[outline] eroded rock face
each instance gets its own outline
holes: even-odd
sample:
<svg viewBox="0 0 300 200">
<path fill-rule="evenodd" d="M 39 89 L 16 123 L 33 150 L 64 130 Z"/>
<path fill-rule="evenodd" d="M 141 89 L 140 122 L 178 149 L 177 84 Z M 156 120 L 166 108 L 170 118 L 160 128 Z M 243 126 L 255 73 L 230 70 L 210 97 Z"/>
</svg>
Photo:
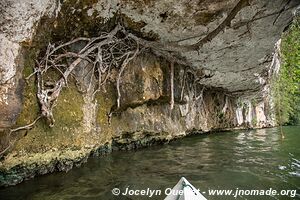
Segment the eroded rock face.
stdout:
<svg viewBox="0 0 300 200">
<path fill-rule="evenodd" d="M 201 78 L 202 83 L 214 87 L 221 87 L 231 92 L 244 92 L 260 90 L 260 86 L 259 77 L 265 78 L 264 72 L 272 60 L 273 49 L 274 45 L 279 39 L 282 32 L 289 23 L 293 17 L 292 13 L 300 2 L 296 0 L 290 1 L 243 0 L 239 1 L 232 0 L 228 1 L 220 0 L 211 1 L 183 0 L 175 1 L 171 0 L 161 1 L 129 1 L 116 0 L 112 1 L 100 1 L 87 11 L 91 13 L 95 12 L 100 16 L 106 18 L 112 17 L 114 13 L 118 10 L 126 15 L 132 20 L 143 24 L 140 30 L 146 35 L 153 35 L 163 42 L 175 42 L 182 46 L 182 51 L 179 46 L 179 53 L 186 59 L 190 65 L 197 69 L 205 69 L 205 73 L 209 78 Z M 200 41 L 204 41 L 198 51 L 186 50 L 183 46 L 195 44 Z M 102 12 L 103 8 L 110 12 Z"/>
<path fill-rule="evenodd" d="M 39 121 L 33 130 L 14 135 L 18 142 L 0 163 L 1 176 L 0 185 L 16 184 L 37 174 L 43 174 L 57 170 L 69 170 L 73 165 L 73 161 L 78 164 L 93 152 L 97 154 L 103 147 L 106 152 L 115 149 L 131 149 L 158 143 L 162 143 L 187 135 L 192 132 L 206 132 L 212 130 L 221 130 L 235 128 L 264 127 L 274 125 L 274 118 L 270 109 L 272 102 L 270 96 L 269 79 L 278 69 L 278 61 L 274 47 L 282 32 L 292 18 L 292 14 L 299 1 L 232 0 L 228 1 L 222 0 L 207 1 L 167 0 L 162 1 L 148 0 L 135 1 L 127 0 L 85 0 L 77 1 L 69 0 L 64 2 L 53 0 L 42 1 L 26 0 L 5 0 L 0 3 L 0 124 L 1 150 L 6 149 L 8 144 L 6 130 L 15 124 L 22 125 L 32 122 L 38 114 L 39 109 L 35 93 L 34 80 L 25 85 L 22 78 L 31 74 L 35 56 L 41 49 L 35 46 L 35 33 L 49 42 L 80 36 L 93 36 L 101 26 L 110 26 L 117 18 L 133 33 L 148 40 L 154 41 L 161 48 L 172 48 L 171 54 L 187 65 L 175 64 L 174 77 L 174 109 L 170 105 L 171 94 L 170 87 L 170 59 L 164 59 L 152 54 L 146 53 L 136 58 L 123 72 L 121 89 L 121 107 L 116 109 L 116 84 L 113 80 L 108 82 L 101 92 L 94 98 L 93 93 L 87 90 L 88 81 L 84 75 L 89 68 L 82 63 L 74 72 L 75 81 L 71 79 L 69 87 L 60 96 L 53 114 L 58 119 L 54 128 L 47 127 L 44 121 Z M 28 46 L 35 51 L 24 51 Z M 39 28 L 44 24 L 46 30 Z M 194 44 L 200 47 L 196 50 Z"/>
<path fill-rule="evenodd" d="M 122 100 L 120 109 L 116 109 L 116 87 L 115 83 L 108 83 L 92 102 L 88 92 L 83 93 L 82 97 L 70 83 L 69 88 L 62 93 L 54 113 L 56 120 L 55 126 L 51 129 L 45 126 L 45 122 L 41 121 L 31 130 L 27 132 L 26 136 L 22 136 L 26 132 L 20 132 L 19 141 L 0 164 L 0 185 L 6 185 L 17 184 L 25 179 L 57 170 L 66 171 L 84 162 L 90 154 L 96 154 L 118 150 L 128 150 L 160 143 L 166 143 L 174 139 L 183 137 L 194 132 L 202 133 L 214 130 L 224 130 L 236 127 L 251 127 L 255 126 L 262 127 L 267 126 L 268 122 L 265 115 L 264 103 L 257 103 L 229 96 L 221 90 L 210 88 L 195 82 L 196 78 L 180 65 L 175 65 L 174 74 L 174 94 L 175 104 L 173 110 L 170 105 L 170 71 L 168 62 L 149 55 L 140 56 L 126 68 L 122 77 L 122 87 L 120 87 Z M 25 100 L 24 107 L 20 119 L 22 123 L 33 120 L 31 105 L 35 105 L 36 99 L 34 95 L 29 95 L 32 91 L 25 91 L 25 95 L 30 98 Z M 181 77 L 186 73 L 186 80 L 184 85 Z M 129 97 L 128 92 L 135 95 Z"/>
<path fill-rule="evenodd" d="M 11 126 L 14 124 L 22 106 L 21 101 L 22 93 L 19 89 L 24 87 L 19 85 L 22 71 L 22 64 L 21 60 L 23 59 L 21 48 L 22 43 L 29 42 L 33 36 L 37 23 L 43 15 L 47 14 L 52 15 L 56 6 L 55 1 L 47 1 L 39 2 L 32 0 L 18 1 L 12 0 L 10 1 L 1 1 L 0 4 L 0 48 L 0 102 L 0 129 L 6 128 Z"/>
<path fill-rule="evenodd" d="M 163 95 L 164 80 L 163 73 L 161 66 L 158 60 L 154 56 L 148 55 L 141 59 L 137 59 L 133 61 L 131 65 L 127 68 L 122 77 L 121 94 L 121 104 L 124 106 L 131 106 L 129 105 L 136 106 L 141 105 L 148 101 L 155 101 L 162 97 Z"/>
</svg>

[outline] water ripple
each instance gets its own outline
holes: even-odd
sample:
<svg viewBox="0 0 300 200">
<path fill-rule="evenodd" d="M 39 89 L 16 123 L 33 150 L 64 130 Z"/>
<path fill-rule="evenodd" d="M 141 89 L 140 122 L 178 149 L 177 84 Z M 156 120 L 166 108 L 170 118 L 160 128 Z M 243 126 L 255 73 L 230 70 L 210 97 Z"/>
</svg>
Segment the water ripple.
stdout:
<svg viewBox="0 0 300 200">
<path fill-rule="evenodd" d="M 193 136 L 181 140 L 175 141 L 168 145 L 154 147 L 133 152 L 116 152 L 106 157 L 89 159 L 88 163 L 67 173 L 57 173 L 34 179 L 16 186 L 0 190 L 0 199 L 43 199 L 47 200 L 70 199 L 115 199 L 111 194 L 111 189 L 115 187 L 123 189 L 129 186 L 135 188 L 165 188 L 173 186 L 181 176 L 187 177 L 195 186 L 205 190 L 210 188 L 229 189 L 241 188 L 250 189 L 300 189 L 300 172 L 299 127 L 285 127 L 286 139 L 282 140 L 277 128 L 246 131 L 240 131 Z M 163 197 L 154 197 L 153 199 L 163 199 Z M 219 198 L 211 196 L 210 200 Z M 127 199 L 144 199 L 131 197 Z M 241 199 L 252 199 L 247 197 L 241 197 Z M 287 199 L 274 197 L 271 199 Z"/>
</svg>

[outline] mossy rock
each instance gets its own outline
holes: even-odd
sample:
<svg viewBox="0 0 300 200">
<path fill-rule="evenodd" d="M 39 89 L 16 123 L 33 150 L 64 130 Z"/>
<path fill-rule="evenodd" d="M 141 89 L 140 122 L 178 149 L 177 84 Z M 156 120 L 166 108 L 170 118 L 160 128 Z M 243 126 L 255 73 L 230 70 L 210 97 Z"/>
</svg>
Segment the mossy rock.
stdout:
<svg viewBox="0 0 300 200">
<path fill-rule="evenodd" d="M 18 132 L 19 140 L 15 148 L 15 151 L 21 150 L 28 152 L 32 151 L 37 152 L 43 152 L 53 148 L 62 148 L 65 146 L 76 146 L 76 142 L 77 134 L 80 130 L 83 117 L 82 107 L 84 103 L 82 94 L 79 93 L 73 80 L 70 80 L 68 87 L 63 89 L 56 103 L 56 106 L 53 110 L 53 114 L 56 121 L 54 127 L 50 128 L 47 123 L 46 120 L 42 119 L 37 122 L 31 130 Z M 36 94 L 37 90 L 36 81 L 34 76 L 32 76 L 25 85 L 24 91 L 23 95 L 24 99 L 22 112 L 18 118 L 16 126 L 22 126 L 32 122 L 40 115 L 40 108 Z M 32 50 L 27 52 L 25 58 L 23 74 L 24 78 L 33 72 L 34 58 L 36 54 L 34 50 Z M 55 73 L 51 72 L 52 77 L 55 77 Z"/>
</svg>

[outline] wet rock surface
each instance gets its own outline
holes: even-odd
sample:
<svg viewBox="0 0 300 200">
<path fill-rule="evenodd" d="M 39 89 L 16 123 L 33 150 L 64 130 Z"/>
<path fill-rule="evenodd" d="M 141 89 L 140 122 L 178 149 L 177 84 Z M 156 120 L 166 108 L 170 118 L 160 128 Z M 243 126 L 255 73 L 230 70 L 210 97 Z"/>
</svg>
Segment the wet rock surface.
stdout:
<svg viewBox="0 0 300 200">
<path fill-rule="evenodd" d="M 271 111 L 272 103 L 270 96 L 269 80 L 278 67 L 275 44 L 280 38 L 282 32 L 288 25 L 299 2 L 297 0 L 287 1 L 276 0 L 271 2 L 262 0 L 248 1 L 243 0 L 237 1 L 200 1 L 172 0 L 160 1 L 100 0 L 62 1 L 5 0 L 0 3 L 0 127 L 1 151 L 14 142 L 9 151 L 2 159 L 0 165 L 0 186 L 13 185 L 35 176 L 57 171 L 67 171 L 73 167 L 82 164 L 91 155 L 98 155 L 116 150 L 128 150 L 167 142 L 195 132 L 200 133 L 216 130 L 239 128 L 265 127 L 274 125 L 274 117 Z M 159 57 L 154 52 L 148 51 L 140 55 L 127 66 L 121 78 L 121 108 L 116 107 L 117 95 L 115 79 L 109 79 L 101 92 L 94 97 L 87 90 L 87 80 L 85 74 L 92 66 L 87 67 L 84 63 L 75 70 L 68 88 L 64 89 L 58 100 L 54 113 L 57 122 L 53 128 L 49 128 L 43 120 L 39 121 L 33 129 L 19 132 L 12 139 L 7 138 L 9 128 L 30 123 L 37 117 L 39 111 L 34 78 L 26 83 L 23 79 L 32 73 L 35 60 L 50 42 L 66 42 L 77 37 L 92 37 L 115 26 L 117 22 L 121 23 L 132 33 L 143 39 L 154 42 L 158 48 L 171 49 L 172 56 L 177 59 L 182 59 L 182 63 L 175 63 L 173 81 L 171 78 L 170 59 Z M 173 82 L 174 107 L 170 106 L 172 97 L 171 82 Z M 48 78 L 56 76 L 50 73 Z"/>
</svg>

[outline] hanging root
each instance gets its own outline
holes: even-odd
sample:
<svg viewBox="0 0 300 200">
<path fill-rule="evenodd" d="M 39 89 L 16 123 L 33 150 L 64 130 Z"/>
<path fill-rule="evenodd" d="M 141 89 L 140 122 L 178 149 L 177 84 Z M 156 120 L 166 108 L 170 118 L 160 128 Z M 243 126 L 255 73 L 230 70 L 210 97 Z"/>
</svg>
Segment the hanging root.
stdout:
<svg viewBox="0 0 300 200">
<path fill-rule="evenodd" d="M 225 103 L 223 108 L 222 109 L 222 113 L 225 114 L 228 108 L 228 102 L 229 104 L 228 98 L 229 97 L 225 95 Z"/>
<path fill-rule="evenodd" d="M 185 89 L 186 75 L 186 69 L 184 69 L 183 78 L 182 77 L 181 87 L 182 89 L 181 90 L 180 101 L 183 101 L 183 98 Z"/>
<path fill-rule="evenodd" d="M 8 139 L 8 144 L 6 148 L 0 152 L 0 158 L 12 147 L 15 142 L 16 141 L 11 141 L 11 135 L 16 132 L 23 130 L 30 130 L 36 123 L 40 118 L 41 120 L 41 115 L 39 115 L 34 121 L 29 124 L 28 124 L 24 126 L 18 127 L 14 129 L 10 129 L 7 137 Z"/>
<path fill-rule="evenodd" d="M 93 93 L 93 96 L 100 91 L 101 86 L 107 81 L 111 74 L 111 70 L 115 69 L 119 71 L 119 74 L 117 78 L 117 93 L 118 91 L 117 104 L 119 109 L 121 96 L 120 89 L 121 77 L 122 73 L 130 61 L 136 57 L 139 52 L 139 44 L 134 38 L 130 37 L 120 25 L 117 25 L 110 33 L 102 33 L 99 37 L 91 38 L 85 38 L 81 37 L 60 45 L 56 46 L 52 44 L 48 45 L 45 55 L 37 64 L 33 73 L 26 78 L 27 80 L 35 74 L 37 77 L 37 96 L 41 110 L 41 117 L 46 118 L 50 127 L 54 126 L 55 121 L 53 114 L 53 109 L 61 92 L 64 87 L 68 86 L 68 79 L 75 68 L 83 61 L 87 62 L 93 66 L 92 69 L 87 73 L 91 73 L 90 79 L 89 90 L 91 85 L 92 80 L 97 80 L 97 87 Z M 61 77 L 53 83 L 45 82 L 45 75 L 49 69 L 57 71 Z M 71 45 L 82 44 L 83 42 L 84 46 L 78 51 L 72 50 Z"/>
<path fill-rule="evenodd" d="M 33 122 L 24 126 L 23 126 L 13 129 L 10 130 L 9 136 L 14 132 L 16 132 L 22 130 L 28 130 L 32 128 L 39 119 L 41 119 L 41 115 L 39 115 Z"/>
<path fill-rule="evenodd" d="M 170 93 L 171 98 L 170 99 L 170 109 L 173 110 L 174 106 L 174 62 L 171 62 L 170 65 L 170 88 L 171 86 L 170 90 L 171 94 Z"/>
</svg>

